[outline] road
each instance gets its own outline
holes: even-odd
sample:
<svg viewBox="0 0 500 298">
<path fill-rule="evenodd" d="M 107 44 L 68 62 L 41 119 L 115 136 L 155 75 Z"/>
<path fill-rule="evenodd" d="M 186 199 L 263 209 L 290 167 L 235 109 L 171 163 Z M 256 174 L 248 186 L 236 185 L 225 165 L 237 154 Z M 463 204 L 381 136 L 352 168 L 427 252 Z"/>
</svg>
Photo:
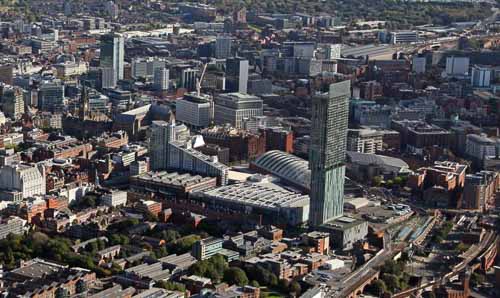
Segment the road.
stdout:
<svg viewBox="0 0 500 298">
<path fill-rule="evenodd" d="M 470 293 L 470 297 L 479 298 L 490 298 L 492 297 L 486 296 L 485 296 L 475 291 L 471 291 Z"/>
<path fill-rule="evenodd" d="M 478 248 L 473 250 L 468 250 L 466 253 L 466 258 L 461 262 L 453 267 L 452 271 L 444 275 L 443 277 L 413 288 L 411 288 L 393 295 L 392 298 L 402 298 L 407 297 L 412 294 L 418 291 L 447 281 L 451 278 L 455 276 L 460 272 L 464 270 L 469 264 L 487 248 L 492 245 L 496 245 L 497 236 L 494 231 L 489 231 L 478 246 Z"/>
<path fill-rule="evenodd" d="M 333 284 L 328 284 L 329 289 L 327 293 L 327 297 L 347 297 L 355 289 L 368 280 L 377 272 L 379 267 L 392 257 L 395 253 L 399 252 L 403 247 L 398 247 L 394 249 L 391 244 L 390 236 L 386 233 L 384 236 L 384 249 L 380 250 L 373 258 L 350 274 L 339 283 Z"/>
</svg>

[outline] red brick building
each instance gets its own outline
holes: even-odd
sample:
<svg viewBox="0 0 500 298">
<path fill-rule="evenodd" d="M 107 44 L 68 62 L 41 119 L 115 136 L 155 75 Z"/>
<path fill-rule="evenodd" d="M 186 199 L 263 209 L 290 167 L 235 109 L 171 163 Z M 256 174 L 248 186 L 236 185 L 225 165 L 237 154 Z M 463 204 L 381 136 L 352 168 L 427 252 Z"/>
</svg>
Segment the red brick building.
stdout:
<svg viewBox="0 0 500 298">
<path fill-rule="evenodd" d="M 46 199 L 47 207 L 47 209 L 53 209 L 60 210 L 64 208 L 68 207 L 68 199 L 64 197 L 50 197 Z"/>
<path fill-rule="evenodd" d="M 360 97 L 367 100 L 374 100 L 378 98 L 383 96 L 383 88 L 381 84 L 379 82 L 375 81 L 369 81 L 365 82 L 360 83 Z"/>
<path fill-rule="evenodd" d="M 159 202 L 154 201 L 150 200 L 146 200 L 148 201 L 142 201 L 137 204 L 136 207 L 137 210 L 144 213 L 150 212 L 152 214 L 156 216 L 159 216 L 162 210 L 162 204 Z"/>
<path fill-rule="evenodd" d="M 268 128 L 262 131 L 264 132 L 266 139 L 266 151 L 274 150 L 278 150 L 283 151 L 289 153 L 293 153 L 293 143 L 294 139 L 293 132 L 282 128 Z"/>
<path fill-rule="evenodd" d="M 36 201 L 28 203 L 21 209 L 21 217 L 27 220 L 28 223 L 33 223 L 31 222 L 36 221 L 35 218 L 42 219 L 44 218 L 44 213 L 47 208 L 47 205 L 45 201 L 41 200 L 37 201 Z"/>
<path fill-rule="evenodd" d="M 205 143 L 211 144 L 215 144 L 220 146 L 229 148 L 230 152 L 230 162 L 239 161 L 246 161 L 253 160 L 257 157 L 266 152 L 266 138 L 264 133 L 260 133 L 254 134 L 246 131 L 229 128 L 217 127 L 210 129 L 206 129 L 201 132 L 204 139 Z"/>
</svg>

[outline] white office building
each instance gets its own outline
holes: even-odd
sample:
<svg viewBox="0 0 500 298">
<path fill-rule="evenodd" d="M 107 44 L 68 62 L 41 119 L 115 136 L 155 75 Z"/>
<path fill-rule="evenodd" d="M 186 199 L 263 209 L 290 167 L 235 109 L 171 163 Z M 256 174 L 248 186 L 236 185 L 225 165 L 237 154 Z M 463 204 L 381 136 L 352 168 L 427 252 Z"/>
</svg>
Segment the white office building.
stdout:
<svg viewBox="0 0 500 298">
<path fill-rule="evenodd" d="M 471 69 L 471 83 L 473 87 L 480 88 L 489 88 L 491 85 L 492 74 L 492 70 L 491 68 L 474 65 Z"/>
<path fill-rule="evenodd" d="M 465 152 L 467 156 L 473 158 L 477 161 L 481 161 L 487 158 L 492 158 L 496 156 L 497 150 L 500 150 L 500 140 L 494 140 L 484 135 L 469 134 L 466 138 L 466 148 Z"/>
<path fill-rule="evenodd" d="M 10 217 L 0 221 L 0 240 L 5 238 L 10 234 L 12 234 L 19 235 L 24 233 L 24 227 L 26 224 L 26 220 L 24 220 L 18 217 L 14 216 L 13 216 L 11 217 Z"/>
<path fill-rule="evenodd" d="M 212 105 L 211 103 L 212 99 L 211 95 L 191 93 L 189 94 L 185 94 L 183 98 L 176 101 L 176 119 L 192 127 L 199 128 L 203 128 L 208 127 L 212 118 Z"/>
<path fill-rule="evenodd" d="M 417 31 L 397 31 L 389 33 L 390 41 L 391 44 L 409 43 L 413 43 L 418 42 L 419 38 L 418 33 Z"/>
<path fill-rule="evenodd" d="M 341 58 L 341 53 L 342 45 L 340 44 L 327 44 L 324 46 L 325 54 L 325 59 L 328 60 L 333 60 Z"/>
<path fill-rule="evenodd" d="M 87 72 L 89 67 L 87 62 L 72 62 L 68 61 L 63 63 L 55 64 L 52 66 L 56 69 L 57 75 L 60 78 L 70 77 L 79 75 L 83 74 Z"/>
<path fill-rule="evenodd" d="M 349 129 L 347 136 L 347 151 L 352 151 L 362 153 L 375 154 L 377 151 L 381 151 L 383 148 L 383 133 L 376 130 L 370 129 Z"/>
<path fill-rule="evenodd" d="M 136 160 L 136 155 L 137 153 L 133 151 L 125 152 L 127 151 L 120 151 L 120 152 L 113 154 L 112 159 L 115 163 L 119 164 L 125 167 L 128 166 Z"/>
<path fill-rule="evenodd" d="M 244 119 L 263 115 L 263 101 L 258 97 L 251 95 L 235 92 L 237 93 L 232 93 L 220 94 L 215 97 L 214 112 L 214 121 L 216 125 L 222 125 L 229 124 L 236 128 L 242 128 Z"/>
<path fill-rule="evenodd" d="M 418 74 L 425 73 L 426 69 L 426 59 L 425 57 L 421 57 L 415 56 L 412 60 L 412 71 Z"/>
<path fill-rule="evenodd" d="M 152 78 L 154 75 L 154 71 L 158 68 L 166 68 L 166 62 L 164 59 L 156 57 L 149 57 L 147 58 L 137 58 L 132 61 L 131 65 L 132 77 L 137 78 Z"/>
<path fill-rule="evenodd" d="M 0 169 L 0 189 L 4 191 L 13 192 L 18 192 L 22 193 L 22 197 L 25 198 L 33 197 L 35 195 L 42 195 L 46 194 L 46 187 L 45 170 L 42 166 L 38 166 L 16 163 L 18 164 L 6 165 Z"/>
<path fill-rule="evenodd" d="M 218 184 L 223 185 L 227 185 L 228 179 L 229 167 L 219 162 L 216 156 L 208 156 L 193 148 L 191 140 L 186 141 L 188 142 L 178 141 L 174 141 L 170 143 L 167 169 L 172 170 L 187 171 L 196 174 L 204 175 L 213 177 L 217 177 Z"/>
<path fill-rule="evenodd" d="M 101 198 L 101 203 L 106 206 L 113 207 L 122 206 L 126 205 L 127 201 L 127 191 L 114 190 L 109 193 L 104 194 Z"/>
<path fill-rule="evenodd" d="M 459 57 L 451 56 L 446 58 L 446 75 L 449 76 L 463 76 L 468 74 L 469 72 L 469 65 L 470 61 L 468 57 Z"/>
<path fill-rule="evenodd" d="M 228 181 L 228 174 L 229 168 L 218 161 L 217 157 L 207 156 L 194 149 L 194 146 L 205 144 L 199 141 L 200 138 L 188 139 L 183 140 L 177 137 L 177 128 L 173 118 L 170 123 L 163 121 L 153 121 L 151 132 L 149 154 L 150 152 L 151 170 L 168 170 L 185 171 L 206 176 L 217 177 L 219 184 L 225 185 Z"/>
</svg>

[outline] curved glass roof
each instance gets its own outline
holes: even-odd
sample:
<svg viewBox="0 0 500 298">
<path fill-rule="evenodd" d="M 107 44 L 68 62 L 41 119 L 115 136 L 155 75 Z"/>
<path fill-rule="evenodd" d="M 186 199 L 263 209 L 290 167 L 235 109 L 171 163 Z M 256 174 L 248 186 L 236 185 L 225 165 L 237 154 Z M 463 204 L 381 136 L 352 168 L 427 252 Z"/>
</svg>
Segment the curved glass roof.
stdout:
<svg viewBox="0 0 500 298">
<path fill-rule="evenodd" d="M 278 177 L 291 183 L 302 187 L 305 189 L 310 189 L 311 173 L 309 169 L 307 161 L 296 156 L 279 150 L 273 150 L 265 153 L 255 160 L 254 164 L 258 167 Z"/>
</svg>

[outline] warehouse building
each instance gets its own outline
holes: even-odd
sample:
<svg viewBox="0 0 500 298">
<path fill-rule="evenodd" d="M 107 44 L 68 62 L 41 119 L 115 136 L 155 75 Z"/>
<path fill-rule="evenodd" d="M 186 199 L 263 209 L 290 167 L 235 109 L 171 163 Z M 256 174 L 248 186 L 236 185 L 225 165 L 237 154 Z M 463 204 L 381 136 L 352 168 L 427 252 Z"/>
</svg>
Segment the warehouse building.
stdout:
<svg viewBox="0 0 500 298">
<path fill-rule="evenodd" d="M 287 190 L 273 183 L 258 181 L 260 182 L 248 182 L 224 186 L 206 191 L 194 193 L 190 198 L 204 203 L 206 208 L 231 213 L 235 213 L 261 215 L 264 222 L 274 224 L 282 224 L 297 225 L 307 222 L 309 217 L 309 197 L 304 195 Z"/>
</svg>

